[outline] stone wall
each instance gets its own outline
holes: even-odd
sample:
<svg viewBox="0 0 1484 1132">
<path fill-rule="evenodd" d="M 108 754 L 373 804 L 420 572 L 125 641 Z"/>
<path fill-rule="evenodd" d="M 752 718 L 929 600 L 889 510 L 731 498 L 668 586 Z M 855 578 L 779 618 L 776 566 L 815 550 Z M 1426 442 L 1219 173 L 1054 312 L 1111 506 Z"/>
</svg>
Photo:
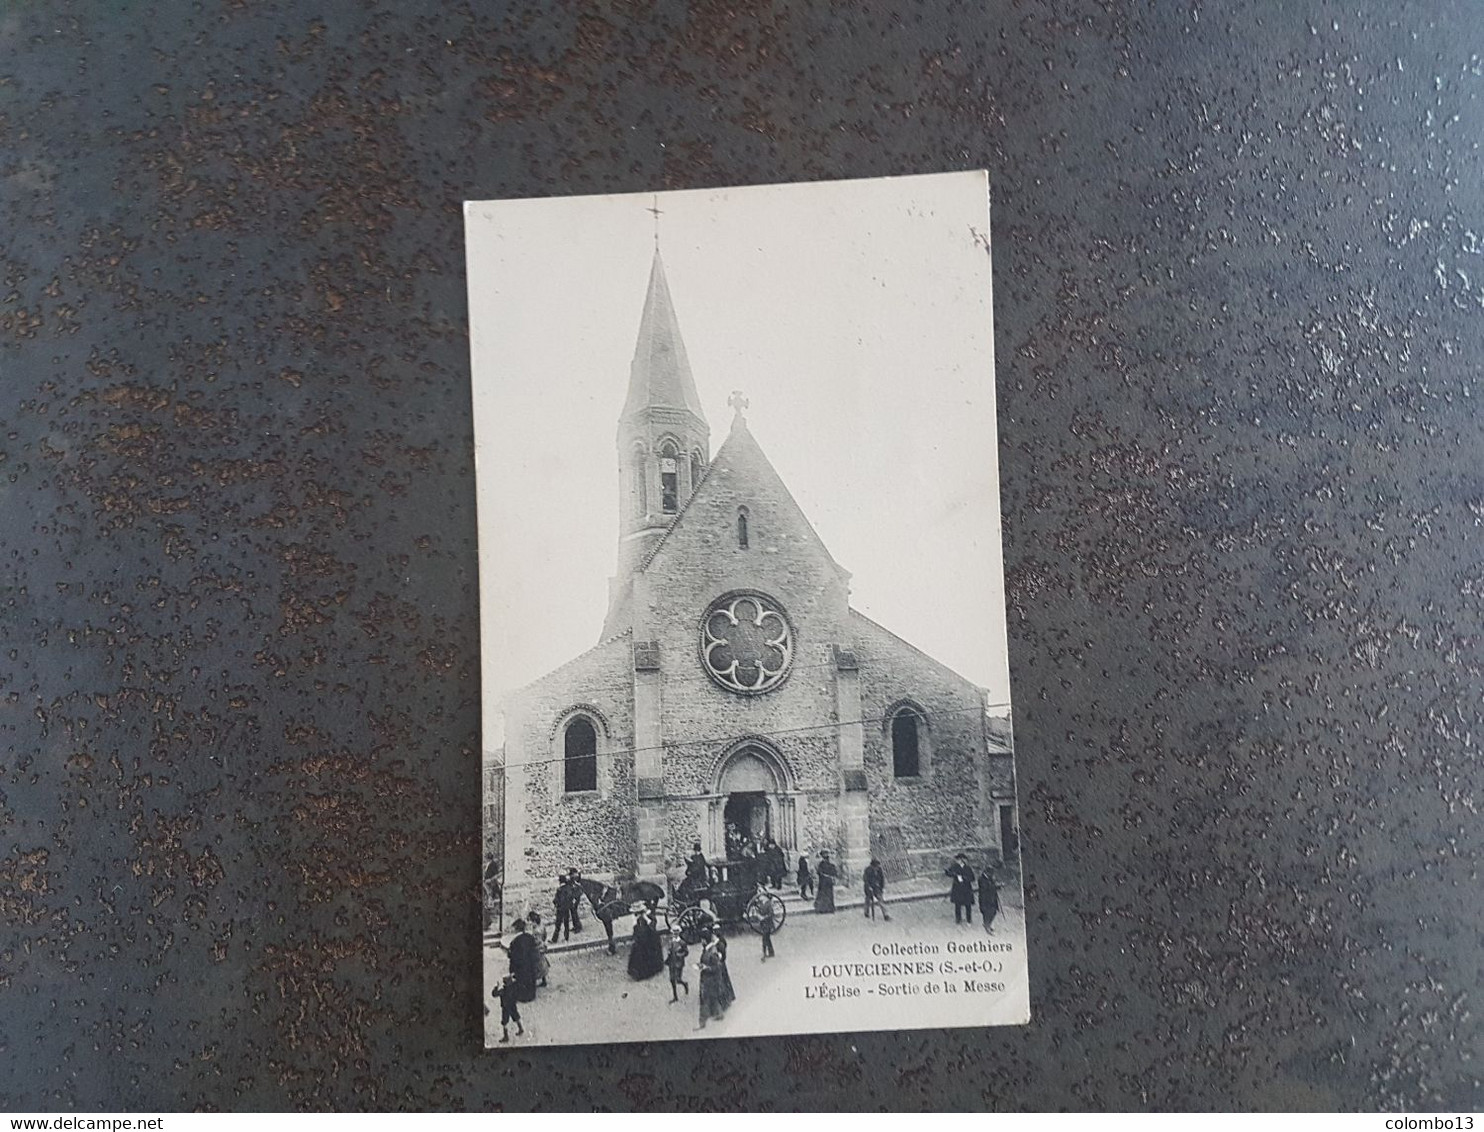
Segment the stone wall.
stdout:
<svg viewBox="0 0 1484 1132">
<path fill-rule="evenodd" d="M 557 874 L 575 865 L 589 875 L 606 877 L 635 859 L 634 788 L 632 773 L 633 712 L 631 642 L 627 636 L 614 637 L 509 697 L 506 705 L 507 809 L 506 851 L 507 873 L 512 891 L 553 887 Z M 564 722 L 576 710 L 593 719 L 598 733 L 599 789 L 592 793 L 566 794 L 562 791 Z"/>
<path fill-rule="evenodd" d="M 990 794 L 999 779 L 1007 792 L 1012 788 L 1008 759 L 991 759 L 987 753 L 982 690 L 869 619 L 856 614 L 858 656 L 861 673 L 862 716 L 865 720 L 865 761 L 873 835 L 890 827 L 899 827 L 916 870 L 929 872 L 963 849 L 975 857 L 998 856 L 997 814 Z M 920 731 L 922 775 L 915 779 L 896 779 L 888 712 L 906 700 L 920 707 L 927 723 Z"/>
<path fill-rule="evenodd" d="M 718 453 L 700 490 L 636 584 L 633 610 L 636 637 L 659 641 L 664 682 L 663 729 L 666 738 L 665 777 L 670 793 L 699 794 L 713 790 L 718 761 L 732 741 L 745 736 L 769 736 L 788 766 L 794 788 L 832 791 L 838 788 L 838 746 L 835 735 L 832 647 L 849 624 L 845 576 L 834 564 L 748 432 L 738 428 Z M 701 616 L 713 599 L 733 590 L 759 590 L 780 602 L 790 619 L 795 646 L 791 674 L 781 687 L 761 695 L 738 695 L 716 686 L 701 667 L 698 639 Z M 749 546 L 738 546 L 736 518 L 740 505 L 749 509 Z"/>
<path fill-rule="evenodd" d="M 703 839 L 704 804 L 693 800 L 668 800 L 665 804 L 666 822 L 664 856 L 677 868 L 690 856 L 694 842 Z"/>
<path fill-rule="evenodd" d="M 845 848 L 838 795 L 820 795 L 810 795 L 800 807 L 799 823 L 802 843 L 797 850 L 810 858 L 811 869 L 817 867 L 820 849 L 829 849 L 837 866 L 844 865 Z"/>
</svg>

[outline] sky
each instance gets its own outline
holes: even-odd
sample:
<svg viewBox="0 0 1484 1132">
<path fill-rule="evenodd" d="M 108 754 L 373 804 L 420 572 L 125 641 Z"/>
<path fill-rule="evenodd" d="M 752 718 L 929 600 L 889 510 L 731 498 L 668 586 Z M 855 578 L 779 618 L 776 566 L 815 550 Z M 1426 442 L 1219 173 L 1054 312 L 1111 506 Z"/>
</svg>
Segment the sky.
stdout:
<svg viewBox="0 0 1484 1132">
<path fill-rule="evenodd" d="M 619 518 L 617 434 L 657 234 L 672 298 L 716 453 L 730 428 L 729 394 L 740 389 L 748 399 L 747 425 L 837 562 L 851 573 L 852 606 L 989 691 L 991 704 L 1009 703 L 997 470 L 987 178 L 980 172 L 799 185 L 469 203 L 465 206 L 478 496 L 486 749 L 502 743 L 498 700 L 598 643 L 616 559 Z"/>
</svg>

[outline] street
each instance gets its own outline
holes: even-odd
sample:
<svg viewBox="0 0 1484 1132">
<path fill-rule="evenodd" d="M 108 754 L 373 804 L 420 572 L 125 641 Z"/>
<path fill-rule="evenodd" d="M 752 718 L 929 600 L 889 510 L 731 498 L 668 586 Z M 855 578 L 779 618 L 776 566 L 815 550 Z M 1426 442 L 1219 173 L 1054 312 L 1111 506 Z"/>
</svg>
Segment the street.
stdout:
<svg viewBox="0 0 1484 1132">
<path fill-rule="evenodd" d="M 782 930 L 773 937 L 777 957 L 762 961 L 760 937 L 741 924 L 727 929 L 729 971 L 738 998 L 725 1017 L 698 1030 L 696 946 L 690 950 L 685 974 L 691 993 L 672 1005 L 668 971 L 638 983 L 627 976 L 629 918 L 614 925 L 620 940 L 616 957 L 599 948 L 552 954 L 549 982 L 532 1003 L 520 1005 L 526 1034 L 517 1037 L 511 1025 L 511 1046 L 673 1040 L 690 1038 L 987 1024 L 1024 1020 L 1027 1010 L 1023 911 L 1013 890 L 1005 891 L 1006 906 L 987 935 L 976 917 L 973 925 L 956 925 L 946 897 L 890 904 L 891 923 L 866 919 L 859 907 L 829 915 L 792 911 Z M 904 977 L 851 976 L 840 972 L 839 965 L 893 963 L 933 964 L 934 974 Z M 504 950 L 485 948 L 485 991 L 509 969 Z M 498 1002 L 488 1001 L 486 1044 L 496 1044 L 500 1037 Z M 1009 948 L 987 953 L 969 949 L 981 941 Z M 583 920 L 588 932 L 603 931 L 595 921 Z"/>
</svg>

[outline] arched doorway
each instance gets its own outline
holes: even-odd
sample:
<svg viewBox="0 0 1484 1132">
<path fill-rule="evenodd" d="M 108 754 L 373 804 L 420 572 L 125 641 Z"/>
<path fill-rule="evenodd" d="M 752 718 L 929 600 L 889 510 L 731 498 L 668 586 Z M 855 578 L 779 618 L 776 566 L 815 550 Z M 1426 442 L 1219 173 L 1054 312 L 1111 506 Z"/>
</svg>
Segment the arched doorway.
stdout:
<svg viewBox="0 0 1484 1132">
<path fill-rule="evenodd" d="M 763 846 L 767 838 L 776 836 L 773 830 L 774 810 L 770 797 L 778 792 L 776 780 L 761 756 L 751 749 L 743 749 L 730 758 L 722 773 L 718 791 L 724 796 L 723 811 L 724 829 L 735 830 L 739 836 L 749 839 L 756 846 Z M 735 848 L 727 855 L 736 856 Z"/>
<path fill-rule="evenodd" d="M 780 754 L 760 739 L 739 743 L 718 761 L 710 810 L 708 856 L 729 856 L 727 831 L 730 824 L 741 837 L 750 837 L 760 849 L 771 836 L 786 852 L 796 845 L 796 807 L 792 777 Z"/>
</svg>

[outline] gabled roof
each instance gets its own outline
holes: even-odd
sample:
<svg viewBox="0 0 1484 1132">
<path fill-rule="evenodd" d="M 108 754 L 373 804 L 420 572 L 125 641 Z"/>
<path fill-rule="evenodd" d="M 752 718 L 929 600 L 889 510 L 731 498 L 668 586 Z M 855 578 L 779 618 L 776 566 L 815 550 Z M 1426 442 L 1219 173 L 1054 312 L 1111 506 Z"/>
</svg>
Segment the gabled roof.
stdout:
<svg viewBox="0 0 1484 1132">
<path fill-rule="evenodd" d="M 680 511 L 638 566 L 638 572 L 645 572 L 683 523 L 687 515 L 714 487 L 716 478 L 713 474 L 717 468 L 727 466 L 740 457 L 744 462 L 749 459 L 761 465 L 760 471 L 774 480 L 781 494 L 830 566 L 844 579 L 848 580 L 850 573 L 837 563 L 750 432 L 739 414 L 734 420 L 729 435 L 715 455 L 702 478 Z"/>
<path fill-rule="evenodd" d="M 656 248 L 631 369 L 629 388 L 622 415 L 626 417 L 649 408 L 669 408 L 689 411 L 704 422 L 704 415 L 691 371 L 658 248 Z"/>
<path fill-rule="evenodd" d="M 628 628 L 606 635 L 595 645 L 553 669 L 521 686 L 508 690 L 500 696 L 499 703 L 502 709 L 512 700 L 527 693 L 554 678 L 565 674 L 615 642 L 632 635 L 632 630 Z"/>
<path fill-rule="evenodd" d="M 987 689 L 964 676 L 874 620 L 853 607 L 849 611 L 851 617 L 869 626 L 904 646 L 935 667 L 973 689 L 982 696 L 988 696 Z"/>
</svg>

